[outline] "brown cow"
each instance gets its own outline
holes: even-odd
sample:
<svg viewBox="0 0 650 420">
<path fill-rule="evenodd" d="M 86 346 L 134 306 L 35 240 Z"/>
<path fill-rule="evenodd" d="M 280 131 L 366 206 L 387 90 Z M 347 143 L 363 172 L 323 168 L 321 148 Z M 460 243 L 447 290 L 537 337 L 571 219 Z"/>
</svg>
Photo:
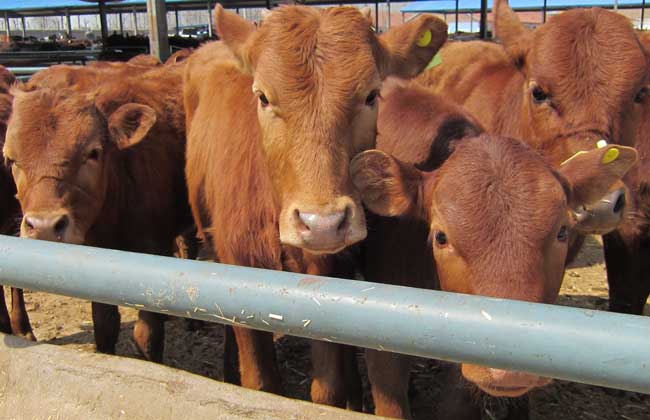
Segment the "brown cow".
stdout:
<svg viewBox="0 0 650 420">
<path fill-rule="evenodd" d="M 15 196 L 16 192 L 14 183 L 7 167 L 3 164 L 4 160 L 1 150 L 4 145 L 7 122 L 11 113 L 12 98 L 9 92 L 11 85 L 16 81 L 12 73 L 0 65 L 0 234 L 13 235 L 18 232 L 20 215 L 20 208 Z M 11 316 L 10 318 L 6 306 L 3 287 L 0 285 L 0 332 L 18 335 L 33 341 L 35 337 L 32 331 L 25 305 L 22 289 L 11 288 L 12 302 Z"/>
<path fill-rule="evenodd" d="M 91 93 L 73 88 L 55 90 L 42 88 L 29 92 L 15 90 L 14 107 L 8 127 L 4 154 L 12 169 L 24 217 L 21 226 L 21 236 L 25 237 L 171 256 L 174 239 L 191 221 L 184 180 L 184 114 L 182 110 L 182 66 L 162 66 L 139 77 L 117 78 L 112 82 L 104 80 L 101 86 Z M 164 339 L 163 318 L 156 314 L 141 311 L 134 332 L 136 342 L 145 356 L 153 361 L 162 361 Z M 114 354 L 121 319 L 116 306 L 92 302 L 97 350 Z"/>
<path fill-rule="evenodd" d="M 369 218 L 369 236 L 364 245 L 364 277 L 373 281 L 422 288 L 440 288 L 445 291 L 552 304 L 558 296 L 568 250 L 569 231 L 575 223 L 573 209 L 599 198 L 636 162 L 637 154 L 633 148 L 611 145 L 576 156 L 556 170 L 539 154 L 521 142 L 504 137 L 480 134 L 481 128 L 458 107 L 418 86 L 410 86 L 382 92 L 378 123 L 377 150 L 366 151 L 353 159 L 351 166 L 353 179 L 370 211 L 385 217 Z M 409 367 L 408 358 L 392 353 L 367 350 L 367 365 L 376 406 L 387 416 L 410 418 L 407 393 Z M 463 363 L 462 375 L 492 396 L 521 396 L 534 387 L 549 383 L 548 379 L 520 372 L 513 372 Z M 450 390 L 442 417 L 453 419 L 472 418 L 467 411 L 475 408 L 470 398 L 460 399 L 458 390 Z"/>
<path fill-rule="evenodd" d="M 645 93 L 648 80 L 648 51 L 643 48 L 628 19 L 624 16 L 602 9 L 574 9 L 554 16 L 534 31 L 525 28 L 505 0 L 497 0 L 496 5 L 495 30 L 503 45 L 484 42 L 454 43 L 441 50 L 442 63 L 425 72 L 420 81 L 442 95 L 462 105 L 474 115 L 488 132 L 523 140 L 546 155 L 555 167 L 579 151 L 592 150 L 600 139 L 624 145 L 633 145 L 641 98 Z M 581 215 L 583 231 L 602 234 L 614 230 L 624 216 L 625 197 L 623 188 L 617 187 L 606 197 Z"/>
<path fill-rule="evenodd" d="M 630 192 L 631 198 L 629 205 L 632 217 L 626 219 L 617 230 L 603 237 L 609 287 L 609 308 L 613 311 L 641 315 L 650 293 L 650 152 L 650 96 L 642 95 L 639 99 L 641 106 L 641 112 L 640 121 L 637 127 L 635 145 L 639 153 L 639 165 L 635 168 L 625 177 L 624 181 Z M 645 48 L 650 50 L 650 33 L 639 33 L 640 39 Z"/>
<path fill-rule="evenodd" d="M 380 36 L 373 33 L 370 20 L 355 8 L 341 7 L 323 9 L 300 6 L 284 6 L 274 9 L 258 28 L 218 5 L 215 12 L 216 27 L 222 41 L 231 51 L 237 61 L 210 60 L 210 47 L 202 47 L 189 58 L 185 82 L 185 100 L 188 124 L 187 179 L 191 204 L 200 236 L 213 242 L 218 259 L 224 263 L 316 274 L 347 277 L 353 275 L 353 267 L 342 250 L 365 238 L 366 229 L 363 209 L 349 177 L 349 162 L 356 153 L 373 147 L 375 142 L 377 101 L 382 79 L 392 74 L 410 78 L 422 70 L 446 38 L 446 24 L 435 17 L 423 16 Z M 239 352 L 242 385 L 251 388 L 279 392 L 281 388 L 271 333 L 238 328 L 235 331 Z M 312 346 L 313 365 L 312 401 L 345 407 L 348 397 L 344 377 L 344 354 L 336 344 L 319 342 Z"/>
</svg>

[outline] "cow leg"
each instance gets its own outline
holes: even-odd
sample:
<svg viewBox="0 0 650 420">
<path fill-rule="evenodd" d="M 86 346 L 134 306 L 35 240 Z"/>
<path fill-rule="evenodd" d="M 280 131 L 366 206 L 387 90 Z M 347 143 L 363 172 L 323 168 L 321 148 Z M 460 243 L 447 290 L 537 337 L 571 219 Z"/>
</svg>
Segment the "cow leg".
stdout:
<svg viewBox="0 0 650 420">
<path fill-rule="evenodd" d="M 225 382 L 237 385 L 241 385 L 241 380 L 239 368 L 238 348 L 233 328 L 228 325 L 224 325 L 224 345 L 223 368 L 224 382 Z"/>
<path fill-rule="evenodd" d="M 616 312 L 641 315 L 648 296 L 648 289 L 642 277 L 640 265 L 644 257 L 650 257 L 646 252 L 638 253 L 626 242 L 619 232 L 615 231 L 603 237 L 604 250 L 609 288 L 609 307 L 611 311 Z"/>
<path fill-rule="evenodd" d="M 272 333 L 260 331 L 239 327 L 233 327 L 234 333 L 239 351 L 240 371 L 242 386 L 251 389 L 280 394 L 282 389 L 279 371 L 277 365 L 277 360 Z"/>
<path fill-rule="evenodd" d="M 314 403 L 324 404 L 341 408 L 346 408 L 347 404 L 347 393 L 345 381 L 346 376 L 345 369 L 345 350 L 343 345 L 333 343 L 313 340 L 311 342 L 311 351 L 313 371 L 313 375 L 311 387 L 311 398 Z"/>
<path fill-rule="evenodd" d="M 363 392 L 361 378 L 359 373 L 356 352 L 356 347 L 352 346 L 344 346 L 345 380 L 347 392 L 347 409 L 360 412 L 363 411 L 363 401 L 362 403 Z"/>
<path fill-rule="evenodd" d="M 403 419 L 412 419 L 411 415 L 408 394 L 411 359 L 409 357 L 393 353 L 367 349 L 366 352 L 366 359 L 369 379 L 371 386 L 373 398 L 375 406 L 375 414 L 380 416 Z"/>
<path fill-rule="evenodd" d="M 12 297 L 11 327 L 13 334 L 24 338 L 31 341 L 36 341 L 36 337 L 33 333 L 29 318 L 25 305 L 23 290 L 22 289 L 11 287 Z"/>
<path fill-rule="evenodd" d="M 138 348 L 147 360 L 159 363 L 163 363 L 164 345 L 164 340 L 165 336 L 164 325 L 165 315 L 146 311 L 139 311 L 138 315 L 138 319 L 135 324 L 134 331 L 134 339 Z"/>
<path fill-rule="evenodd" d="M 507 400 L 507 405 L 508 413 L 504 420 L 528 420 L 530 411 L 529 406 L 529 395 L 525 395 L 520 397 L 515 398 L 511 398 Z"/>
<path fill-rule="evenodd" d="M 4 292 L 4 287 L 0 285 L 0 332 L 6 334 L 11 334 L 12 332 L 11 323 L 8 312 L 5 299 Z"/>
<path fill-rule="evenodd" d="M 436 419 L 441 420 L 481 420 L 482 410 L 477 397 L 478 391 L 463 378 L 460 371 L 460 365 L 443 366 L 444 372 L 440 390 L 441 400 L 438 406 Z"/>
<path fill-rule="evenodd" d="M 96 302 L 92 302 L 92 312 L 94 327 L 94 333 L 97 351 L 102 353 L 115 354 L 115 349 L 120 329 L 120 314 L 117 306 L 100 303 Z"/>
</svg>

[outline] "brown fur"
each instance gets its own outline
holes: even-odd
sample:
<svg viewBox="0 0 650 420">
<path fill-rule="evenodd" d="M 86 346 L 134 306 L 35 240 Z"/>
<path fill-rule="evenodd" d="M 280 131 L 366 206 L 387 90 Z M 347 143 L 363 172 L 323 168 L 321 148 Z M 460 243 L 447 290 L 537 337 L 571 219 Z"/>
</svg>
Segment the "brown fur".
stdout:
<svg viewBox="0 0 650 420">
<path fill-rule="evenodd" d="M 357 156 L 352 163 L 353 178 L 370 210 L 385 217 L 372 217 L 369 239 L 364 244 L 364 277 L 370 280 L 411 287 L 440 288 L 445 291 L 545 303 L 554 303 L 559 291 L 568 249 L 568 238 L 558 239 L 559 230 L 572 226 L 572 205 L 599 197 L 635 163 L 636 155 L 633 149 L 619 147 L 622 160 L 606 165 L 601 163 L 604 150 L 593 150 L 556 171 L 535 151 L 521 142 L 502 137 L 480 134 L 481 128 L 462 109 L 416 85 L 392 88 L 385 92 L 379 113 L 377 147 L 380 151 L 370 151 Z M 367 351 L 368 363 L 375 403 L 386 415 L 401 418 L 410 417 L 407 397 L 408 363 L 399 356 Z M 481 366 L 463 365 L 463 375 L 495 395 L 519 395 L 532 387 L 548 383 L 546 379 L 531 375 L 492 370 Z M 444 231 L 448 244 L 438 244 L 437 236 Z M 457 392 L 448 389 L 450 400 L 460 401 Z M 505 392 L 496 387 L 516 389 Z"/>
<path fill-rule="evenodd" d="M 15 235 L 18 231 L 20 212 L 19 204 L 15 197 L 16 192 L 14 183 L 9 170 L 4 164 L 4 157 L 1 150 L 4 145 L 5 140 L 6 126 L 10 116 L 12 99 L 9 91 L 16 78 L 4 66 L 0 66 L 0 234 L 9 235 Z M 23 290 L 15 288 L 11 288 L 12 299 L 11 318 L 7 310 L 2 286 L 0 286 L 0 331 L 8 334 L 12 333 L 31 340 L 35 340 L 24 303 Z"/>
<path fill-rule="evenodd" d="M 631 215 L 619 229 L 603 237 L 610 299 L 609 306 L 612 311 L 641 315 L 650 293 L 650 240 L 650 96 L 646 95 L 641 102 L 641 113 L 636 133 L 635 146 L 639 153 L 639 165 L 628 174 L 624 181 L 632 194 L 629 206 L 632 210 Z M 650 48 L 650 34 L 643 32 L 638 34 L 645 48 Z"/>
<path fill-rule="evenodd" d="M 445 24 L 431 17 L 423 17 L 379 38 L 372 32 L 369 21 L 355 9 L 349 7 L 325 9 L 290 6 L 273 9 L 259 29 L 216 6 L 216 26 L 223 43 L 203 46 L 190 57 L 185 80 L 185 102 L 188 128 L 187 177 L 191 204 L 200 235 L 212 241 L 219 260 L 225 263 L 306 273 L 351 277 L 355 268 L 342 249 L 365 237 L 363 212 L 348 175 L 348 163 L 355 153 L 373 147 L 376 129 L 376 105 L 365 101 L 389 74 L 414 75 L 426 65 L 446 36 Z M 281 388 L 271 334 L 237 328 L 235 333 L 239 351 L 242 385 L 279 393 Z M 357 400 L 351 392 L 359 386 L 344 380 L 347 363 L 345 351 L 336 345 L 320 342 L 313 345 L 314 373 L 312 401 L 342 406 Z M 298 211 L 327 215 L 340 210 L 342 204 L 355 232 L 340 243 L 326 245 L 298 242 L 299 234 L 293 225 Z M 424 30 L 431 30 L 434 41 L 427 47 L 416 47 L 415 42 Z M 221 45 L 225 45 L 231 53 L 223 60 Z M 262 104 L 262 95 L 268 99 L 269 105 Z"/>
<path fill-rule="evenodd" d="M 98 88 L 85 91 L 78 86 L 58 89 L 40 88 L 29 92 L 15 91 L 14 110 L 8 126 L 5 157 L 13 162 L 13 169 L 18 188 L 18 196 L 25 216 L 37 213 L 65 212 L 70 220 L 69 227 L 58 240 L 95 246 L 171 256 L 174 239 L 191 221 L 187 204 L 183 170 L 184 166 L 185 122 L 182 107 L 182 67 L 161 66 L 138 77 L 124 78 L 106 77 Z M 141 313 L 135 330 L 136 342 L 147 357 L 162 362 L 163 332 L 161 318 L 151 313 Z M 113 353 L 119 327 L 119 314 L 116 307 L 93 303 L 93 315 L 98 350 Z M 22 235 L 33 236 L 23 219 Z M 149 130 L 142 132 L 143 122 L 153 122 Z M 129 137 L 145 136 L 134 141 L 138 144 L 128 144 Z M 97 150 L 96 158 L 89 157 Z"/>
</svg>

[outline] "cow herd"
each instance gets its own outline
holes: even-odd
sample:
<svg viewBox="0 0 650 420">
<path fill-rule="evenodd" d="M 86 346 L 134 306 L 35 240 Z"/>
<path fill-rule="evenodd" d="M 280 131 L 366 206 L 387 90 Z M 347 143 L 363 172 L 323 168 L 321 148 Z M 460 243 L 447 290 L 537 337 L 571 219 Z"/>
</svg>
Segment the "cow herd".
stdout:
<svg viewBox="0 0 650 420">
<path fill-rule="evenodd" d="M 349 7 L 317 8 L 284 5 L 268 13 L 258 27 L 217 5 L 214 21 L 221 40 L 173 56 L 164 64 L 143 56 L 124 63 L 97 62 L 87 66 L 54 65 L 21 84 L 6 70 L 0 71 L 0 142 L 5 165 L 0 168 L 0 233 L 37 239 L 172 256 L 175 238 L 195 226 L 198 238 L 222 263 L 345 278 L 361 275 L 375 282 L 553 304 L 558 296 L 566 264 L 577 255 L 586 234 L 603 234 L 612 311 L 641 314 L 650 290 L 647 261 L 649 207 L 647 166 L 650 123 L 650 43 L 621 15 L 601 9 L 577 9 L 561 13 L 533 31 L 523 26 L 505 0 L 496 0 L 495 31 L 501 42 L 447 42 L 446 23 L 426 14 L 378 36 L 367 13 Z M 499 397 L 518 397 L 550 382 L 549 378 L 464 363 L 447 386 L 440 418 L 480 419 L 480 409 L 470 394 L 483 393 Z M 256 390 L 283 393 L 272 333 L 232 326 L 225 352 L 224 379 Z M 359 410 L 361 385 L 353 349 L 330 342 L 313 341 L 311 397 L 314 402 Z M 366 349 L 366 361 L 376 415 L 410 419 L 409 392 L 410 358 L 396 354 Z M 136 346 L 148 360 L 163 362 L 165 316 L 141 310 L 134 328 Z M 121 319 L 117 306 L 91 303 L 97 351 L 114 354 Z M 10 315 L 0 292 L 0 330 L 34 340 L 21 290 L 13 289 Z M 528 418 L 524 408 L 508 418 Z"/>
</svg>

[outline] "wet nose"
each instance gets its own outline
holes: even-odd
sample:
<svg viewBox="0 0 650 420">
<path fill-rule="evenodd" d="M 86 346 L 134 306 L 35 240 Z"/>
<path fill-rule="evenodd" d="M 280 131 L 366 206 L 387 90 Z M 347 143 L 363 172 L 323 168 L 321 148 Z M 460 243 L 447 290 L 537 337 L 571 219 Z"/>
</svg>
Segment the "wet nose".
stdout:
<svg viewBox="0 0 650 420">
<path fill-rule="evenodd" d="M 46 213 L 28 213 L 24 215 L 23 224 L 23 228 L 25 235 L 31 238 L 53 241 L 62 241 L 69 226 L 70 220 L 67 214 L 56 213 L 52 214 Z"/>
<path fill-rule="evenodd" d="M 596 203 L 592 205 L 586 206 L 576 212 L 578 224 L 575 228 L 583 233 L 604 234 L 608 233 L 617 228 L 622 219 L 626 204 L 626 195 L 625 190 L 621 188 L 611 192 Z"/>
<path fill-rule="evenodd" d="M 302 239 L 307 244 L 318 244 L 319 248 L 334 248 L 345 242 L 345 238 L 350 226 L 350 216 L 351 210 L 347 206 L 343 211 L 339 211 L 327 214 L 302 212 L 298 209 L 295 210 L 294 217 L 298 232 Z"/>
</svg>

